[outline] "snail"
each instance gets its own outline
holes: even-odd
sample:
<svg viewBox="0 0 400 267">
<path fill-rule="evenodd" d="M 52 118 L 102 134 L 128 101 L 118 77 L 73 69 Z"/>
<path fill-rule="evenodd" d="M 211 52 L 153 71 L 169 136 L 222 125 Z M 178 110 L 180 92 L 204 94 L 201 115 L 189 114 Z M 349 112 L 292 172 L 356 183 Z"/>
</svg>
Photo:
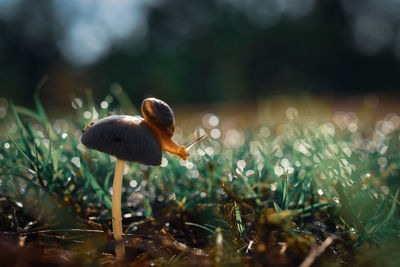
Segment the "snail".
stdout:
<svg viewBox="0 0 400 267">
<path fill-rule="evenodd" d="M 157 166 L 161 164 L 163 150 L 177 156 L 183 160 L 189 159 L 189 149 L 198 142 L 205 138 L 207 135 L 202 136 L 187 146 L 178 145 L 172 138 L 175 128 L 175 120 L 173 112 L 169 105 L 161 100 L 154 98 L 147 98 L 142 102 L 141 111 L 143 116 L 113 115 L 91 123 L 82 130 L 81 143 L 90 148 L 115 156 L 117 159 L 113 184 L 112 207 L 112 216 L 114 237 L 116 241 L 116 254 L 119 259 L 125 258 L 125 251 L 122 239 L 121 196 L 122 179 L 125 161 L 138 162 L 143 164 Z"/>
<path fill-rule="evenodd" d="M 155 166 L 160 165 L 162 157 L 161 151 L 165 151 L 175 155 L 184 160 L 189 159 L 189 149 L 198 142 L 207 136 L 205 135 L 199 138 L 187 146 L 179 146 L 172 138 L 175 128 L 175 120 L 173 112 L 169 105 L 161 100 L 154 98 L 148 98 L 143 101 L 141 108 L 142 114 L 144 118 L 138 116 L 118 115 L 114 115 L 101 119 L 86 126 L 81 139 L 82 143 L 88 147 L 114 156 L 127 161 L 132 161 Z"/>
</svg>

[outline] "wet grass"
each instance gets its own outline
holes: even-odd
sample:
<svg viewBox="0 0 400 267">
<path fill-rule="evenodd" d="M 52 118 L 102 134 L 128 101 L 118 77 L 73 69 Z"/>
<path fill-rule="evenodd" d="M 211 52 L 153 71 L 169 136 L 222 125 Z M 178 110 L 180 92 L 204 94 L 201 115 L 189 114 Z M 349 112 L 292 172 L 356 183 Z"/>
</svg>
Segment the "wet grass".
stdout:
<svg viewBox="0 0 400 267">
<path fill-rule="evenodd" d="M 273 126 L 263 123 L 251 129 L 240 129 L 224 118 L 211 114 L 204 114 L 201 127 L 193 130 L 198 136 L 206 132 L 211 136 L 191 151 L 191 161 L 184 162 L 164 152 L 162 167 L 150 167 L 135 163 L 126 164 L 122 197 L 123 221 L 126 243 L 127 263 L 140 265 L 199 265 L 203 266 L 242 265 L 301 265 L 368 265 L 395 266 L 399 260 L 400 231 L 398 202 L 400 185 L 399 172 L 400 163 L 399 142 L 400 117 L 392 113 L 368 127 L 363 127 L 368 118 L 358 118 L 355 113 L 343 112 L 332 114 L 331 120 L 317 121 L 302 119 L 295 107 L 286 111 L 286 120 Z M 109 95 L 99 104 L 92 101 L 90 97 L 84 100 L 77 98 L 72 103 L 75 112 L 72 119 L 49 119 L 37 95 L 34 96 L 36 110 L 13 105 L 11 101 L 3 105 L 8 115 L 1 120 L 4 131 L 0 140 L 0 232 L 0 262 L 7 263 L 23 262 L 31 264 L 88 265 L 104 265 L 116 263 L 113 253 L 114 243 L 112 239 L 110 190 L 112 183 L 115 159 L 100 152 L 86 149 L 80 142 L 81 129 L 94 120 L 113 114 L 134 114 L 138 110 L 122 95 L 122 91 L 114 90 L 113 95 Z M 178 129 L 176 137 L 178 143 L 186 144 L 190 141 Z"/>
</svg>

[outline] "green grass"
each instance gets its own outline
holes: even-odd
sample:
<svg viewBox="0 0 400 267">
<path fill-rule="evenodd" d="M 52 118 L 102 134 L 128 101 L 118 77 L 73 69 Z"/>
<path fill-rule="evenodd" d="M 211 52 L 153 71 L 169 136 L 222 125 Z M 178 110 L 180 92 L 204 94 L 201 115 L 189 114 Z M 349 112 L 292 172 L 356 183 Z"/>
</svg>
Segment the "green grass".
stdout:
<svg viewBox="0 0 400 267">
<path fill-rule="evenodd" d="M 300 117 L 291 117 L 277 126 L 261 125 L 252 129 L 223 129 L 224 118 L 220 118 L 221 138 L 208 137 L 191 152 L 191 161 L 185 163 L 174 156 L 164 153 L 164 167 L 150 167 L 134 163 L 127 164 L 123 185 L 123 222 L 127 237 L 128 262 L 147 264 L 257 265 L 299 265 L 307 257 L 319 265 L 373 265 L 395 266 L 400 257 L 397 247 L 400 243 L 399 203 L 399 130 L 400 118 L 393 114 L 369 127 L 362 128 L 364 117 L 357 121 L 358 129 L 354 129 L 354 119 L 338 114 L 333 121 L 307 121 Z M 125 97 L 120 97 L 122 90 L 113 90 L 113 97 L 108 96 L 102 107 L 92 101 L 89 94 L 87 102 L 76 98 L 73 102 L 75 113 L 71 119 L 62 118 L 49 120 L 37 94 L 33 97 L 37 108 L 32 110 L 9 103 L 8 114 L 2 121 L 4 133 L 0 141 L 0 204 L 1 210 L 0 227 L 2 239 L 0 246 L 3 251 L 24 250 L 19 256 L 20 260 L 33 261 L 84 265 L 113 263 L 113 245 L 109 232 L 111 228 L 111 205 L 110 196 L 115 160 L 111 156 L 84 147 L 80 142 L 81 129 L 93 120 L 113 114 L 123 114 L 125 110 L 138 111 Z M 315 259 L 312 255 L 325 239 L 330 243 Z M 6 253 L 0 254 L 0 261 L 6 262 L 14 260 Z M 180 137 L 178 142 L 184 144 L 190 141 Z"/>
</svg>

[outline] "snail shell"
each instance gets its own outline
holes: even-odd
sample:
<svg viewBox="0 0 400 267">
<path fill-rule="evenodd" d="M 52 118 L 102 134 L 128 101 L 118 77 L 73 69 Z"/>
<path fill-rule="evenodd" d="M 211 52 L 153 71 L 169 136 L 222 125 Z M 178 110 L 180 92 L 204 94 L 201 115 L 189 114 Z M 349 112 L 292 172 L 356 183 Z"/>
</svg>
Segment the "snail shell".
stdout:
<svg viewBox="0 0 400 267">
<path fill-rule="evenodd" d="M 175 126 L 175 121 L 173 112 L 171 108 L 164 101 L 154 98 L 148 98 L 143 101 L 141 108 L 142 114 L 146 121 L 156 127 L 160 130 L 166 133 L 168 137 L 172 137 L 174 132 Z"/>
</svg>

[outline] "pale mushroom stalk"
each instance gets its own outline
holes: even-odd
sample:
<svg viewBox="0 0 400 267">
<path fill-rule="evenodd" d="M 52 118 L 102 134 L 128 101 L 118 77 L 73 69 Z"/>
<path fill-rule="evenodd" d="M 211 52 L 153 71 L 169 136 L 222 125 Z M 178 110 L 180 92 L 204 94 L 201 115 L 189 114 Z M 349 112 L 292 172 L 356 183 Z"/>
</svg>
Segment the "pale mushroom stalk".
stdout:
<svg viewBox="0 0 400 267">
<path fill-rule="evenodd" d="M 123 260 L 125 257 L 125 250 L 122 235 L 123 230 L 122 226 L 121 205 L 121 193 L 123 176 L 125 163 L 125 160 L 117 159 L 113 183 L 112 206 L 112 225 L 114 238 L 116 243 L 115 248 L 115 252 L 118 259 Z"/>
</svg>

